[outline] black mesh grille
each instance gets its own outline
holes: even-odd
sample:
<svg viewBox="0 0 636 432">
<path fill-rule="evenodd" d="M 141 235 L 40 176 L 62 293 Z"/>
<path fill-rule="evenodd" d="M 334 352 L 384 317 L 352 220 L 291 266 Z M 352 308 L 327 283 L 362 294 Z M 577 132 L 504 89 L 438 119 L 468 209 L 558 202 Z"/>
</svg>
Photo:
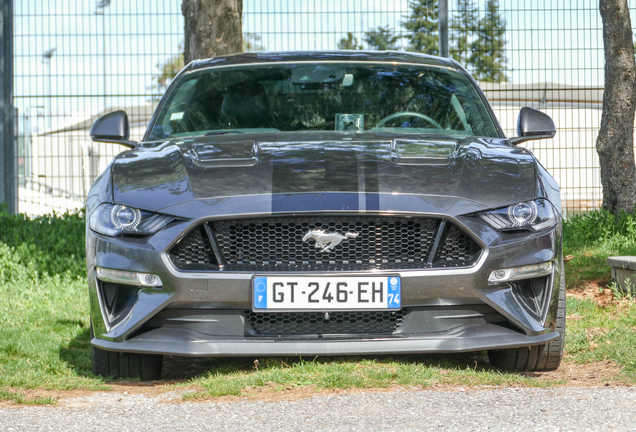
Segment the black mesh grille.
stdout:
<svg viewBox="0 0 636 432">
<path fill-rule="evenodd" d="M 201 270 L 218 269 L 216 258 L 213 253 L 211 245 L 207 235 L 202 227 L 198 227 L 192 231 L 174 247 L 170 251 L 169 255 L 176 268 L 183 270 Z"/>
<path fill-rule="evenodd" d="M 211 223 L 219 242 L 228 270 L 259 271 L 306 271 L 319 270 L 336 271 L 382 269 L 412 269 L 425 268 L 428 256 L 440 220 L 427 218 L 371 217 L 332 217 L 318 221 L 314 218 L 277 218 L 250 220 L 218 221 Z M 343 235 L 352 234 L 349 238 L 344 238 L 332 251 L 322 252 L 314 239 L 302 240 L 307 233 L 316 230 Z"/>
<path fill-rule="evenodd" d="M 246 318 L 255 333 L 261 335 L 295 335 L 328 334 L 346 335 L 353 334 L 390 334 L 399 329 L 403 322 L 405 313 L 401 311 L 365 311 L 329 312 L 329 317 L 326 321 L 324 312 L 266 313 L 247 311 Z"/>
<path fill-rule="evenodd" d="M 468 235 L 454 225 L 450 225 L 441 242 L 438 248 L 434 262 L 432 267 L 460 267 L 471 266 L 478 260 L 481 253 L 481 249 L 477 243 Z"/>
</svg>

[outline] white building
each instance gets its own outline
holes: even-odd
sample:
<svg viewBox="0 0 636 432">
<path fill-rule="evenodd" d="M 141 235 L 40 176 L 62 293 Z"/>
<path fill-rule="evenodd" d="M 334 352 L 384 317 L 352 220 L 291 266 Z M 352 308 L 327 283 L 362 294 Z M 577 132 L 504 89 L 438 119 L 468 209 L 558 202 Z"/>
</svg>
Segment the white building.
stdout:
<svg viewBox="0 0 636 432">
<path fill-rule="evenodd" d="M 39 215 L 54 211 L 59 212 L 83 207 L 86 195 L 92 184 L 99 175 L 107 166 L 115 155 L 127 149 L 121 145 L 106 143 L 96 143 L 91 140 L 89 132 L 95 120 L 104 113 L 81 119 L 71 118 L 67 125 L 32 136 L 29 163 L 29 171 L 18 189 L 19 211 L 31 215 Z M 125 109 L 129 118 L 132 140 L 141 140 L 156 104 L 147 105 Z M 107 113 L 121 109 L 115 107 L 107 110 Z"/>
</svg>

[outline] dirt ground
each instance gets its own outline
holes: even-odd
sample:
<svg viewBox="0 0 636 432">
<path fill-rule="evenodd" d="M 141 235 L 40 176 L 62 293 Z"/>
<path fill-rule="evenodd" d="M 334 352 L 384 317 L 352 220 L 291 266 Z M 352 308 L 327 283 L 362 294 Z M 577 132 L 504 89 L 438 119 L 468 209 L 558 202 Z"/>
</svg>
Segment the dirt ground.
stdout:
<svg viewBox="0 0 636 432">
<path fill-rule="evenodd" d="M 93 403 L 77 403 L 78 400 L 87 400 L 96 395 L 101 395 L 113 400 L 119 400 L 130 395 L 137 395 L 155 399 L 162 403 L 183 403 L 181 395 L 199 390 L 196 386 L 182 387 L 174 387 L 175 381 L 163 381 L 147 382 L 113 383 L 110 390 L 93 391 L 85 390 L 52 391 L 39 389 L 31 390 L 22 390 L 18 392 L 28 398 L 43 397 L 50 397 L 57 400 L 56 406 L 89 406 Z M 611 361 L 581 364 L 567 361 L 567 355 L 557 371 L 525 374 L 526 376 L 533 377 L 540 381 L 562 381 L 564 387 L 605 387 L 626 386 L 617 379 L 621 369 Z M 265 386 L 246 389 L 243 395 L 219 397 L 213 400 L 220 402 L 255 400 L 267 402 L 294 400 L 313 397 L 345 394 L 390 392 L 398 390 L 407 391 L 421 390 L 421 388 L 397 386 L 375 389 L 321 389 L 311 386 L 279 388 Z M 488 388 L 504 388 L 500 386 L 487 386 L 481 385 L 471 386 L 442 383 L 434 383 L 425 389 L 432 390 L 461 391 L 482 390 Z M 18 406 L 10 402 L 0 402 L 0 406 Z M 508 387 L 518 387 L 522 386 L 509 385 Z"/>
</svg>

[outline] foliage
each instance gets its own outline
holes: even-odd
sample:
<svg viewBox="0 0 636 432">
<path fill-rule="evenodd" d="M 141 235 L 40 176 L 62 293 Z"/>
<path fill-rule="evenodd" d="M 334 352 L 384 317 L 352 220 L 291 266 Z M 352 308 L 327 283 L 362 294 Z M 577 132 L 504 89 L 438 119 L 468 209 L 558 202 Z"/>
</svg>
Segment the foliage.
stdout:
<svg viewBox="0 0 636 432">
<path fill-rule="evenodd" d="M 489 82 L 507 82 L 508 78 L 506 74 L 507 57 L 505 51 L 506 39 L 505 41 L 506 22 L 499 12 L 499 0 L 487 0 L 485 16 L 480 19 L 477 27 L 476 38 L 470 45 L 471 54 L 468 61 L 474 68 L 473 76 L 478 80 Z"/>
<path fill-rule="evenodd" d="M 157 75 L 153 76 L 152 80 L 153 82 L 149 88 L 155 95 L 153 99 L 158 100 L 160 96 L 166 91 L 172 81 L 185 66 L 183 48 L 184 50 L 183 42 L 179 44 L 179 50 L 180 54 L 171 56 L 163 62 L 156 65 L 159 71 Z M 260 44 L 262 37 L 256 33 L 244 33 L 242 40 L 242 46 L 243 52 L 266 51 L 265 45 Z"/>
<path fill-rule="evenodd" d="M 0 266 L 0 283 L 5 283 L 13 277 L 15 272 L 23 268 L 33 269 L 37 274 L 60 275 L 68 275 L 73 278 L 80 276 L 84 277 L 86 273 L 85 259 L 84 231 L 85 227 L 83 210 L 75 212 L 68 212 L 60 215 L 55 213 L 31 219 L 23 214 L 9 215 L 4 208 L 0 208 L 0 242 L 6 251 L 1 258 L 4 265 Z M 10 254 L 13 258 L 9 261 L 6 254 Z"/>
<path fill-rule="evenodd" d="M 396 44 L 400 37 L 395 35 L 394 31 L 386 27 L 379 27 L 376 29 L 365 32 L 363 41 L 369 45 L 369 49 L 378 50 L 396 50 L 397 46 Z"/>
<path fill-rule="evenodd" d="M 260 34 L 254 33 L 248 33 L 243 34 L 242 44 L 242 48 L 243 52 L 265 51 L 266 49 L 264 45 L 260 44 L 262 38 Z"/>
<path fill-rule="evenodd" d="M 354 36 L 352 32 L 348 32 L 346 37 L 341 38 L 336 47 L 340 50 L 360 50 L 364 47 L 358 43 L 358 39 Z"/>
<path fill-rule="evenodd" d="M 163 93 L 164 93 L 172 81 L 185 65 L 183 50 L 183 42 L 179 44 L 179 50 L 180 54 L 174 55 L 170 57 L 163 62 L 156 65 L 156 66 L 159 71 L 157 75 L 153 76 L 152 83 L 147 89 L 153 93 L 152 100 L 158 101 Z"/>
<path fill-rule="evenodd" d="M 474 42 L 475 36 L 479 23 L 479 14 L 478 9 L 473 0 L 457 0 L 457 6 L 454 15 L 449 24 L 450 34 L 450 51 L 451 57 L 466 67 L 470 67 L 469 57 L 470 59 L 470 45 Z"/>
<path fill-rule="evenodd" d="M 617 255 L 636 255 L 636 215 L 624 212 L 614 214 L 603 210 L 599 210 L 582 215 L 570 217 L 564 224 L 564 254 L 573 256 L 567 267 L 566 276 L 568 286 L 579 286 L 584 280 L 596 279 L 609 280 L 610 270 L 606 263 L 607 257 Z"/>
<path fill-rule="evenodd" d="M 564 240 L 565 244 L 569 247 L 581 247 L 585 245 L 593 245 L 601 242 L 614 241 L 617 243 L 626 242 L 631 246 L 636 245 L 636 215 L 625 212 L 614 214 L 604 210 L 597 210 L 586 214 L 572 216 L 565 221 Z"/>
<path fill-rule="evenodd" d="M 102 379 L 90 378 L 90 346 L 88 324 L 88 299 L 86 285 L 86 268 L 84 254 L 84 221 L 83 212 L 47 215 L 31 219 L 24 215 L 10 215 L 0 209 L 0 398 L 18 403 L 40 404 L 54 402 L 49 398 L 30 399 L 5 388 L 35 388 L 56 389 L 87 388 L 92 389 L 103 388 Z"/>
<path fill-rule="evenodd" d="M 433 55 L 439 55 L 439 45 L 438 41 L 439 25 L 439 9 L 438 0 L 409 0 L 409 6 L 411 9 L 411 13 L 402 24 L 407 29 L 408 50 Z"/>
</svg>

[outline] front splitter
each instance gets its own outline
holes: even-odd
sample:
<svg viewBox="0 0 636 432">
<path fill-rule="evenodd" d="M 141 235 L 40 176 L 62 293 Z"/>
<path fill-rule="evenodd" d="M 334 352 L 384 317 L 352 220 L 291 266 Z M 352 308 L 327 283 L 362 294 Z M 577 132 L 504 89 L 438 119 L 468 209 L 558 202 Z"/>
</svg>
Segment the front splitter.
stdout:
<svg viewBox="0 0 636 432">
<path fill-rule="evenodd" d="M 558 338 L 558 332 L 550 332 L 533 336 L 527 336 L 503 327 L 491 324 L 468 325 L 443 334 L 402 337 L 336 338 L 296 339 L 255 337 L 235 338 L 216 338 L 193 331 L 164 328 L 148 332 L 124 342 L 115 342 L 94 338 L 91 342 L 93 346 L 109 351 L 149 354 L 210 357 L 259 356 L 372 355 L 430 353 L 446 353 L 476 351 L 494 349 L 505 349 L 544 344 Z"/>
</svg>

